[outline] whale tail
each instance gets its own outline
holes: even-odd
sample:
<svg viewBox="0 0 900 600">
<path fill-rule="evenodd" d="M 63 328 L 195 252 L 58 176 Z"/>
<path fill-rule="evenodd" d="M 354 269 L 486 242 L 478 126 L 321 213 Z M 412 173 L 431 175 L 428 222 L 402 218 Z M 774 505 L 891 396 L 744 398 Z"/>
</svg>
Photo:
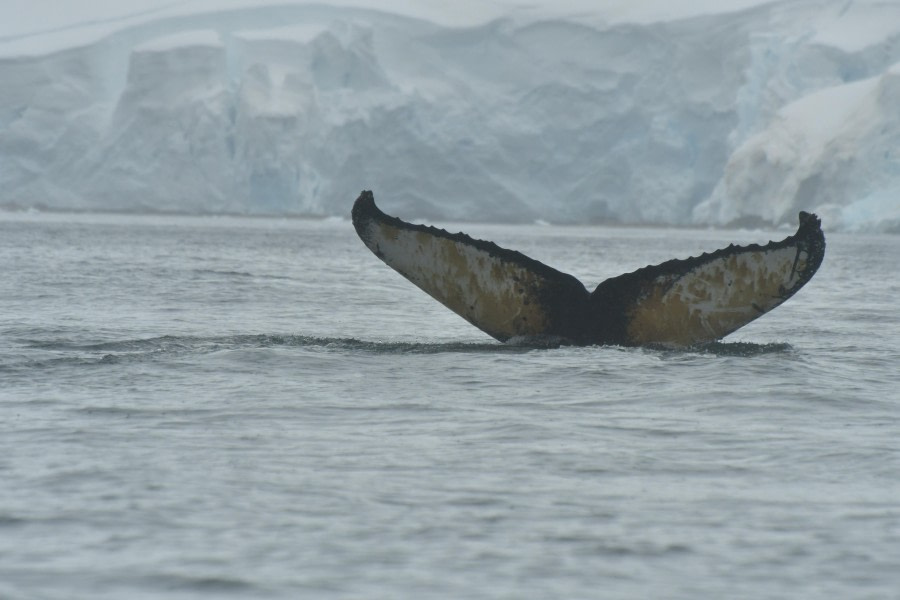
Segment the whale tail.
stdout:
<svg viewBox="0 0 900 600">
<path fill-rule="evenodd" d="M 647 267 L 606 280 L 590 293 L 577 279 L 515 251 L 504 249 L 493 243 L 431 227 L 408 223 L 379 211 L 371 191 L 363 191 L 352 208 L 353 224 L 360 238 L 375 255 L 428 294 L 489 335 L 503 342 L 515 337 L 533 338 L 552 337 L 576 344 L 667 345 L 685 346 L 717 340 L 773 309 L 794 294 L 813 276 L 824 258 L 825 240 L 817 216 L 800 212 L 800 227 L 795 235 L 766 245 L 732 246 L 708 254 Z"/>
</svg>

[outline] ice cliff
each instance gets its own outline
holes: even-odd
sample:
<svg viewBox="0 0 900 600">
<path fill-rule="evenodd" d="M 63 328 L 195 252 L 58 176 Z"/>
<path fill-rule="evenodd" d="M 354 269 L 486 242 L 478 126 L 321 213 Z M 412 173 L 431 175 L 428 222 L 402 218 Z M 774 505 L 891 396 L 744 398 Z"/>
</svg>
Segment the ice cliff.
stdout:
<svg viewBox="0 0 900 600">
<path fill-rule="evenodd" d="M 571 1 L 526 5 L 509 2 L 285 1 L 275 4 L 233 0 L 99 2 L 86 15 L 52 12 L 53 0 L 35 0 L 35 6 L 0 8 L 0 207 L 57 209 L 313 215 L 346 215 L 359 190 L 373 188 L 384 209 L 410 217 L 461 220 L 699 224 L 794 224 L 799 209 L 821 212 L 829 229 L 900 232 L 900 2 L 864 0 L 694 2 L 690 10 L 657 0 L 627 3 Z"/>
</svg>

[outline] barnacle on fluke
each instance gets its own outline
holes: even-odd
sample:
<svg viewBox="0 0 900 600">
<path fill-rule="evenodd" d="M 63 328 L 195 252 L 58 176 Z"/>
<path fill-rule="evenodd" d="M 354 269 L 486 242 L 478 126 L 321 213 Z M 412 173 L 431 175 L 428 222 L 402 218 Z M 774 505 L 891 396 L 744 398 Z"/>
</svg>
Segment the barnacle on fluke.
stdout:
<svg viewBox="0 0 900 600">
<path fill-rule="evenodd" d="M 515 338 L 558 338 L 562 343 L 690 346 L 720 339 L 783 303 L 811 279 L 824 258 L 825 241 L 818 216 L 801 211 L 798 232 L 779 242 L 730 247 L 686 259 L 674 259 L 605 280 L 591 293 L 575 278 L 519 253 L 460 233 L 454 234 L 432 227 L 408 223 L 379 211 L 371 191 L 363 191 L 352 208 L 353 224 L 360 238 L 375 255 L 431 296 L 500 342 Z"/>
</svg>

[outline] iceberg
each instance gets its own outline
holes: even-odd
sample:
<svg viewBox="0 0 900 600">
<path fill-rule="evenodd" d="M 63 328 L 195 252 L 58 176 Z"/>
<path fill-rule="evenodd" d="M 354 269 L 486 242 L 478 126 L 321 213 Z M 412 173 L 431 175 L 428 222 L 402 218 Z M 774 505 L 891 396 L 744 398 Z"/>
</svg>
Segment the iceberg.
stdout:
<svg viewBox="0 0 900 600">
<path fill-rule="evenodd" d="M 836 228 L 849 230 L 890 229 L 900 213 L 900 204 L 897 150 L 900 146 L 900 121 L 897 117 L 900 97 L 900 67 L 899 63 L 881 75 L 813 92 L 781 108 L 764 130 L 750 137 L 734 151 L 725 167 L 724 175 L 710 197 L 693 210 L 698 221 L 725 223 L 754 217 L 771 224 L 783 223 L 799 210 L 811 209 L 819 213 Z M 880 216 L 872 211 L 877 205 Z"/>
<path fill-rule="evenodd" d="M 851 231 L 897 231 L 900 200 L 900 5 L 873 0 L 769 3 L 761 0 L 597 2 L 577 0 L 525 4 L 511 0 L 405 1 L 344 0 L 260 2 L 245 0 L 101 0 L 77 6 L 62 0 L 39 0 L 0 9 L 0 207 L 24 209 L 344 216 L 361 189 L 376 189 L 388 211 L 434 220 L 695 225 L 791 224 L 799 210 L 820 213 L 827 228 Z"/>
</svg>

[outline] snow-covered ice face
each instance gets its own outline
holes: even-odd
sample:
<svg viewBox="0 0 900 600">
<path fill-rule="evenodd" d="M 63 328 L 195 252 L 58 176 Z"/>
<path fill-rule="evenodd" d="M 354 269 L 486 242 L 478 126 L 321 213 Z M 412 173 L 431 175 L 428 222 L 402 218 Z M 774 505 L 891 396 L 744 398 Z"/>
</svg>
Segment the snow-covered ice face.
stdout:
<svg viewBox="0 0 900 600">
<path fill-rule="evenodd" d="M 788 226 L 801 208 L 829 214 L 829 227 L 857 230 L 900 228 L 900 204 L 893 201 L 900 186 L 900 118 L 896 109 L 900 87 L 900 3 L 877 0 L 767 3 L 760 0 L 602 2 L 567 0 L 525 3 L 502 0 L 347 0 L 259 2 L 254 0 L 91 0 L 38 0 L 0 3 L 0 186 L 5 204 L 54 208 L 340 215 L 361 186 L 389 191 L 414 214 L 437 218 L 512 221 L 728 224 L 738 222 Z"/>
</svg>

